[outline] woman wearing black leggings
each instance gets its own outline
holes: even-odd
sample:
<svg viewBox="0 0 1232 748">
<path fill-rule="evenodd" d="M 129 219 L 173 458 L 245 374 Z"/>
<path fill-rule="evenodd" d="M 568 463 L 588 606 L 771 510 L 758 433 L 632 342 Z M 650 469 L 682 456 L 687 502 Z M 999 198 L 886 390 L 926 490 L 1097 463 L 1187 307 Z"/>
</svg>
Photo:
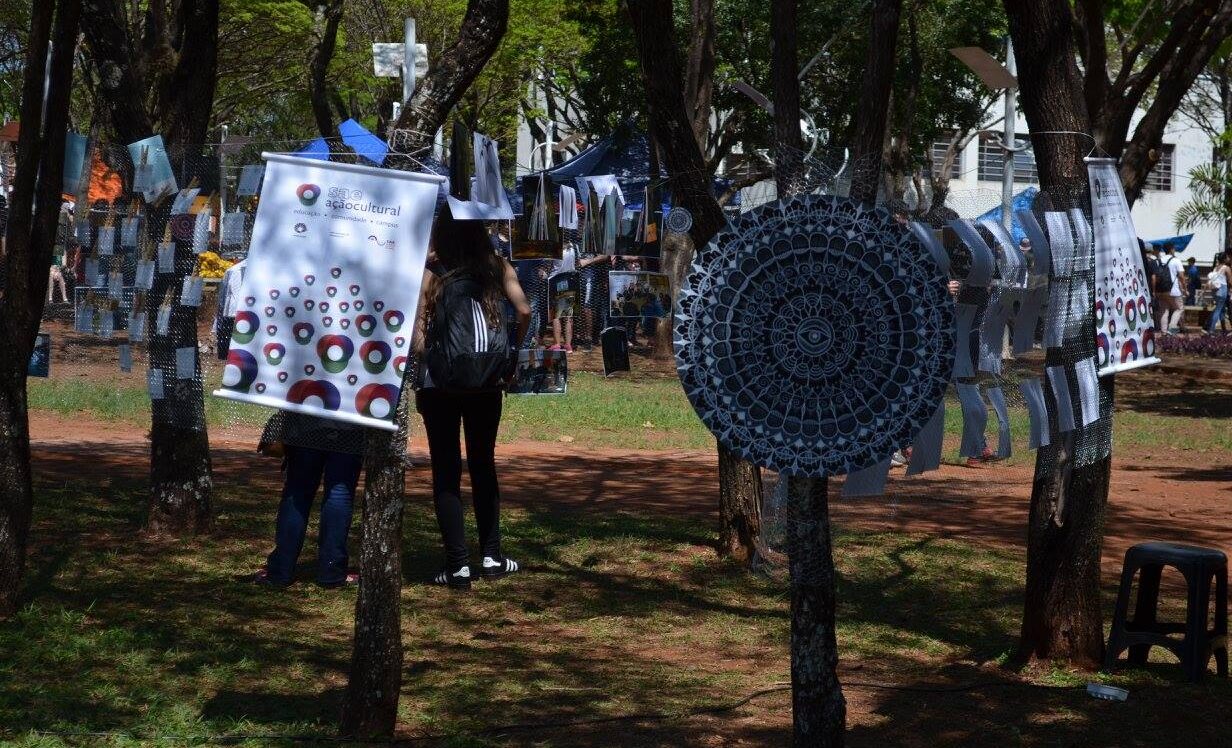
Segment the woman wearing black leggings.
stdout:
<svg viewBox="0 0 1232 748">
<path fill-rule="evenodd" d="M 503 393 L 502 389 L 456 392 L 435 387 L 424 366 L 424 382 L 416 397 L 417 408 L 423 418 L 431 456 L 434 504 L 445 550 L 445 569 L 431 581 L 457 589 L 468 589 L 473 576 L 469 564 L 460 491 L 462 467 L 459 432 L 464 430 L 468 468 L 482 560 L 479 575 L 493 580 L 519 570 L 518 564 L 501 552 L 499 524 L 499 486 L 495 468 L 494 451 L 501 414 Z M 530 323 L 531 310 L 511 264 L 496 254 L 481 221 L 456 221 L 445 207 L 434 226 L 432 271 L 425 275 L 415 333 L 416 351 L 423 352 L 425 330 L 436 321 L 432 319 L 442 287 L 451 277 L 464 275 L 479 282 L 483 292 L 478 303 L 490 326 L 501 326 L 507 303 L 513 306 L 519 323 L 515 341 L 523 340 Z"/>
</svg>

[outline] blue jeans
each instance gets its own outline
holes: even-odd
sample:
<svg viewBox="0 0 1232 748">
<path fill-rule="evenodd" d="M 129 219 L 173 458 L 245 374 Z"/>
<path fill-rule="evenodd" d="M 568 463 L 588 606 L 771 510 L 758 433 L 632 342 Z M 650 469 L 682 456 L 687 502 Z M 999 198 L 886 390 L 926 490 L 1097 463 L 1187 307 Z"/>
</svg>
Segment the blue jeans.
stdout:
<svg viewBox="0 0 1232 748">
<path fill-rule="evenodd" d="M 318 546 L 317 583 L 324 585 L 335 585 L 345 581 L 348 564 L 347 541 L 353 513 L 353 500 L 363 460 L 362 455 L 333 452 L 310 448 L 286 445 L 286 477 L 276 522 L 275 547 L 268 557 L 266 569 L 269 580 L 281 584 L 290 584 L 305 537 L 312 502 L 323 479 L 325 490 L 321 511 Z"/>
<path fill-rule="evenodd" d="M 1214 308 L 1211 315 L 1208 327 L 1208 332 L 1213 334 L 1217 329 L 1227 310 L 1229 295 L 1227 291 L 1223 292 L 1225 293 L 1214 296 Z"/>
</svg>

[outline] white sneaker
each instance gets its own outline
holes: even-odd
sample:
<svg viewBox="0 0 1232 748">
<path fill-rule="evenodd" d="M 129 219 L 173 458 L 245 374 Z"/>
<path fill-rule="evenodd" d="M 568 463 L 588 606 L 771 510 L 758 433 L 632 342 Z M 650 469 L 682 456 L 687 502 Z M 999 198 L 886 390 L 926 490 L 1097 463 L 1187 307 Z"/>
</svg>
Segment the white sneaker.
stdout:
<svg viewBox="0 0 1232 748">
<path fill-rule="evenodd" d="M 498 560 L 485 556 L 483 560 L 481 572 L 482 577 L 486 579 L 497 579 L 519 571 L 520 567 L 516 561 L 508 558 L 503 558 Z"/>
<path fill-rule="evenodd" d="M 431 580 L 433 584 L 449 587 L 453 589 L 469 589 L 471 586 L 471 577 L 469 566 L 465 565 L 455 572 L 442 571 Z"/>
</svg>

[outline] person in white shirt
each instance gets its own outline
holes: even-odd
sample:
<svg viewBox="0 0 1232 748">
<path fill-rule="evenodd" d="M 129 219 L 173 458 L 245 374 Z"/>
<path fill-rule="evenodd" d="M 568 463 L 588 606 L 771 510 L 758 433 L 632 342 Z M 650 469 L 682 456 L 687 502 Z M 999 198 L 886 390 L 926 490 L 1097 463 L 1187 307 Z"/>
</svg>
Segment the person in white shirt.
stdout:
<svg viewBox="0 0 1232 748">
<path fill-rule="evenodd" d="M 1171 279 L 1171 288 L 1165 292 L 1160 293 L 1158 301 L 1161 307 L 1160 334 L 1170 334 L 1175 331 L 1179 333 L 1184 310 L 1183 300 L 1186 292 L 1185 275 L 1181 261 L 1176 257 L 1175 248 L 1171 243 L 1165 243 L 1162 249 L 1160 260 L 1164 265 Z"/>
<path fill-rule="evenodd" d="M 1226 252 L 1216 257 L 1215 266 L 1208 278 L 1208 286 L 1212 293 L 1214 308 L 1208 324 L 1207 332 L 1213 335 L 1225 319 L 1229 297 L 1229 290 L 1232 285 L 1232 252 Z"/>
</svg>

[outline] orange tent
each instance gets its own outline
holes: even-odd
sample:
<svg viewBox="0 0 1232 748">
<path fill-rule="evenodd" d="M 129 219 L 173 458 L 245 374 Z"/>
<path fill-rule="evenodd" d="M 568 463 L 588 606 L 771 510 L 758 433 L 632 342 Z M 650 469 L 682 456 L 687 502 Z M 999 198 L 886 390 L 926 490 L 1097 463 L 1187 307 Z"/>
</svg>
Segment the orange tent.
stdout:
<svg viewBox="0 0 1232 748">
<path fill-rule="evenodd" d="M 18 121 L 11 121 L 4 124 L 0 129 L 0 141 L 9 142 L 16 142 L 20 131 L 20 125 Z"/>
<path fill-rule="evenodd" d="M 108 202 L 113 202 L 122 197 L 124 190 L 123 178 L 95 154 L 91 167 L 91 174 L 88 192 L 88 199 L 91 206 L 100 200 Z"/>
</svg>

